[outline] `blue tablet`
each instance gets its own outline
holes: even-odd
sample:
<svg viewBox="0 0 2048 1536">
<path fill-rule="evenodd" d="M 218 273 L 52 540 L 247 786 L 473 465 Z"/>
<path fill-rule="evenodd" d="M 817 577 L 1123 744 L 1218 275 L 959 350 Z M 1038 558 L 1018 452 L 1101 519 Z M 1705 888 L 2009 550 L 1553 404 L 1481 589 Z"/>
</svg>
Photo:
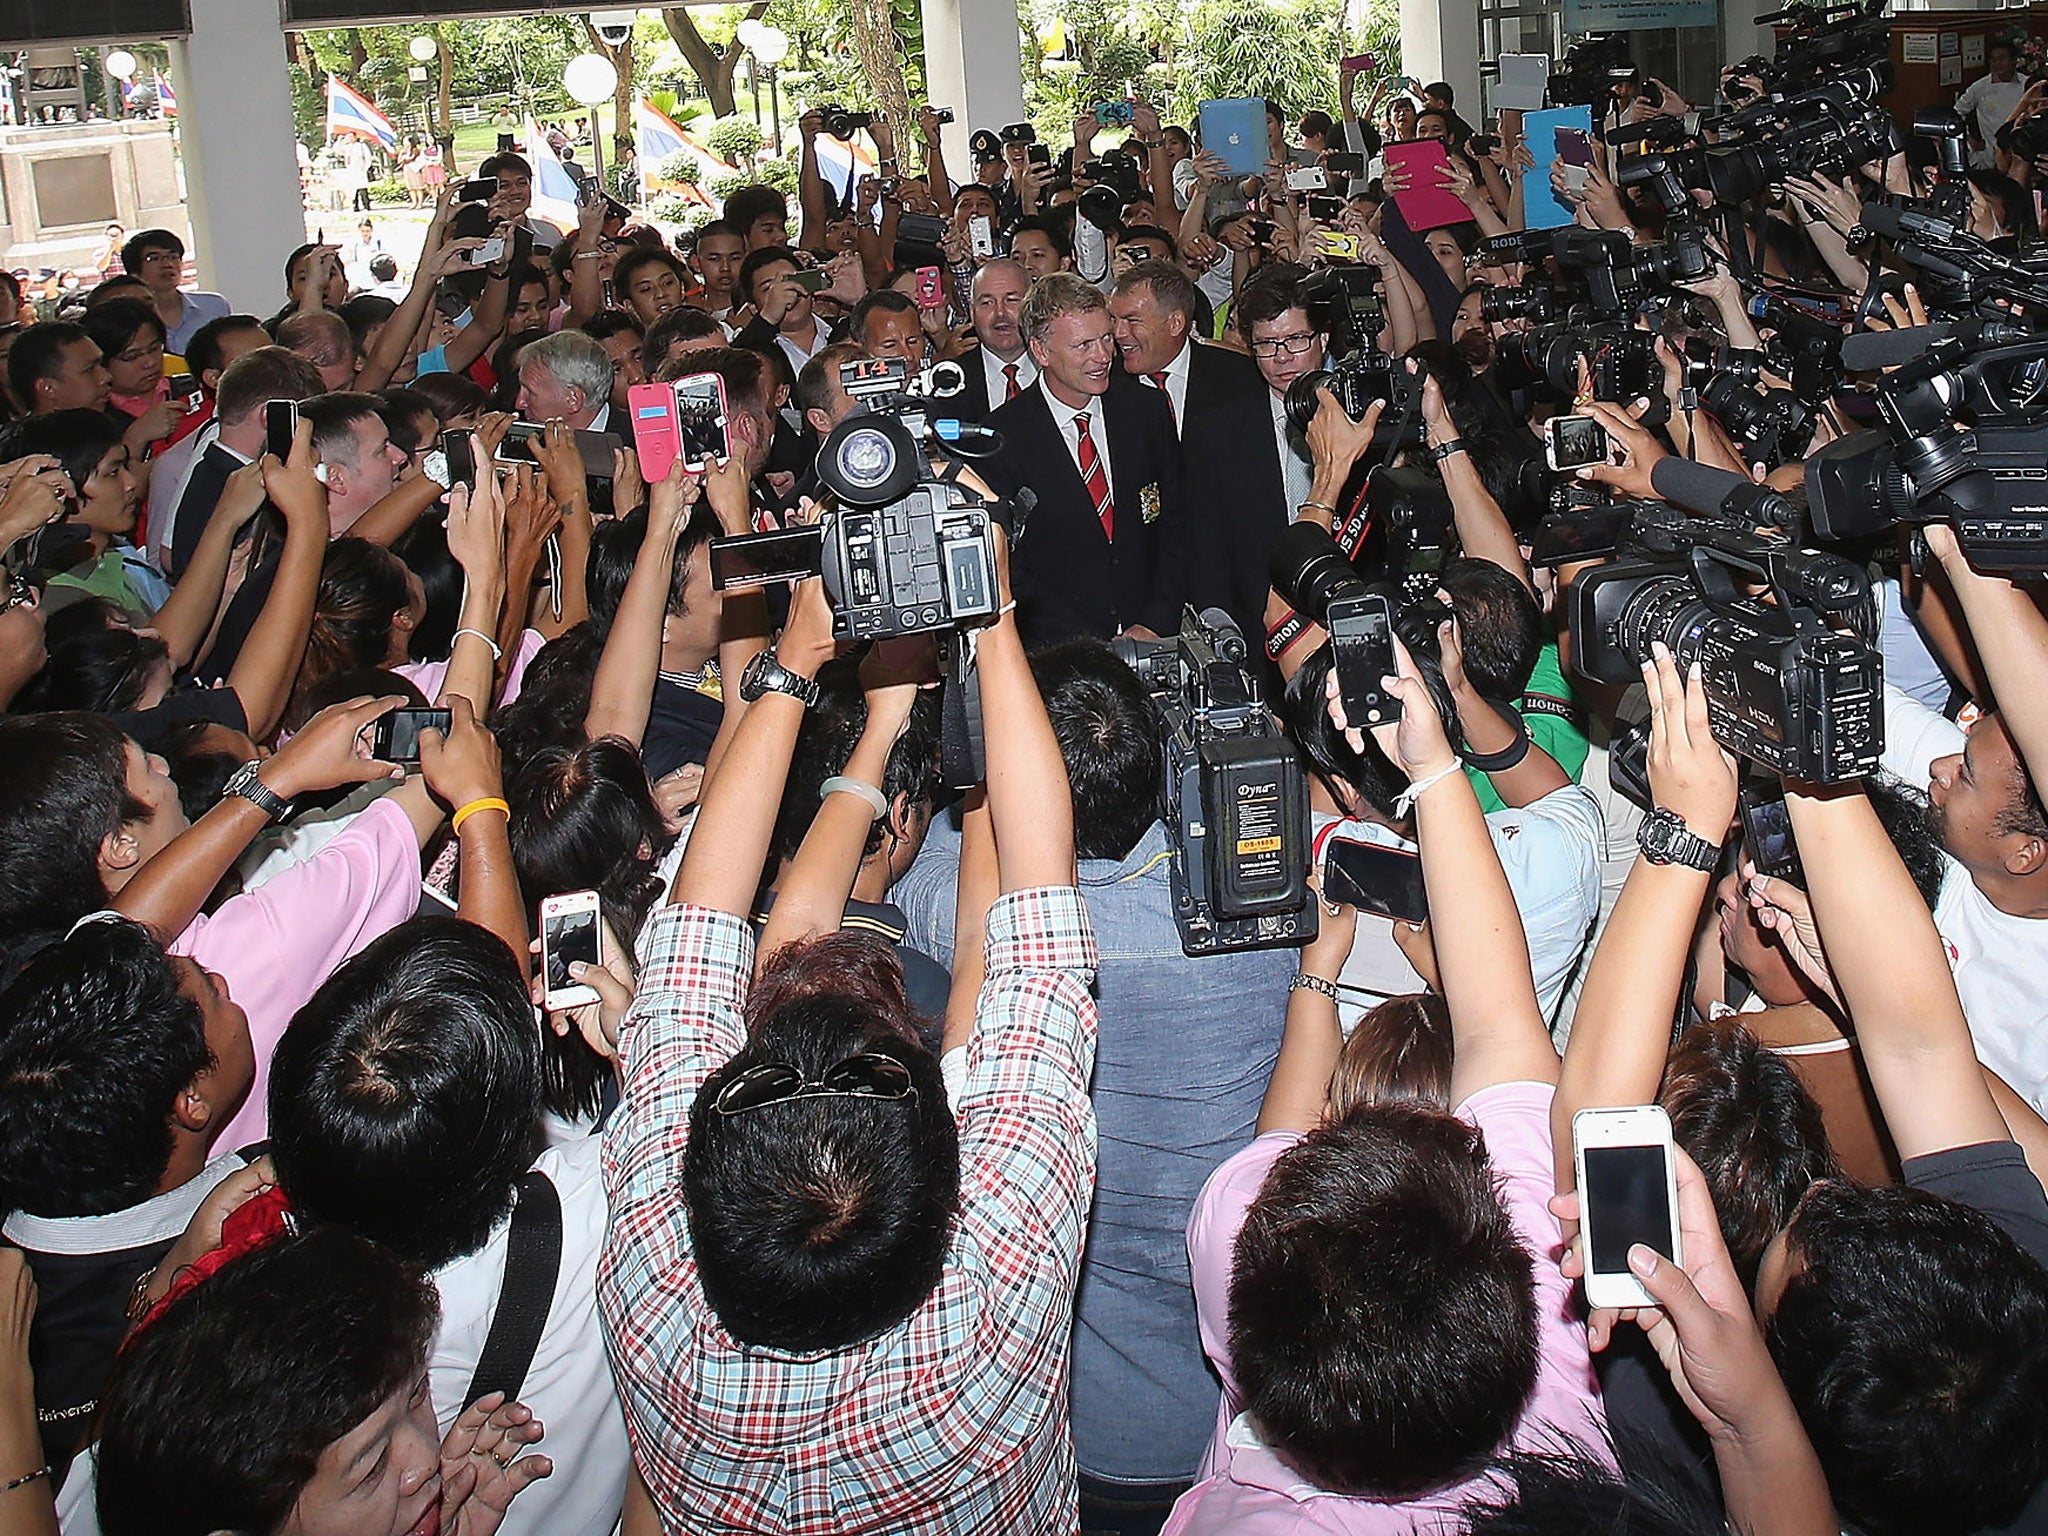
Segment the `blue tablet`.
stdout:
<svg viewBox="0 0 2048 1536">
<path fill-rule="evenodd" d="M 1232 98 L 1204 101 L 1199 106 L 1199 124 L 1203 149 L 1216 154 L 1233 173 L 1240 175 L 1261 175 L 1271 154 L 1264 98 Z"/>
</svg>

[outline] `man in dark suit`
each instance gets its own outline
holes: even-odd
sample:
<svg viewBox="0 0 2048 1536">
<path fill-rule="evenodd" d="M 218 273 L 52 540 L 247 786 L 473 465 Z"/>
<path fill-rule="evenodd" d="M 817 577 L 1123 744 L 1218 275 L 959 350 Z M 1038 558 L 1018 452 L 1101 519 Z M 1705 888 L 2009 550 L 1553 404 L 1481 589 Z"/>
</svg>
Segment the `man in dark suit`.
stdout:
<svg viewBox="0 0 2048 1536">
<path fill-rule="evenodd" d="M 304 401 L 324 392 L 318 370 L 306 359 L 281 347 L 267 346 L 242 354 L 223 372 L 216 396 L 217 437 L 199 454 L 177 505 L 160 513 L 169 523 L 160 542 L 169 555 L 169 572 L 175 577 L 183 573 L 232 472 L 264 453 L 267 403 L 272 400 Z M 282 538 L 276 525 L 267 531 Z"/>
<path fill-rule="evenodd" d="M 987 424 L 994 411 L 1030 387 L 1039 376 L 1018 321 L 1031 280 L 1020 263 L 1004 256 L 985 263 L 975 274 L 970 290 L 970 315 L 979 343 L 956 359 L 964 373 L 964 388 L 949 404 L 961 420 Z"/>
<path fill-rule="evenodd" d="M 1201 300 L 1194 283 L 1180 267 L 1164 260 L 1146 260 L 1130 266 L 1121 276 L 1109 300 L 1116 341 L 1125 372 L 1163 391 L 1169 402 L 1178 436 L 1187 443 L 1190 424 L 1221 407 L 1260 401 L 1266 390 L 1256 367 L 1242 354 L 1198 341 L 1195 329 Z"/>
<path fill-rule="evenodd" d="M 1035 385 L 993 413 L 989 423 L 1005 440 L 990 477 L 1004 494 L 1028 484 L 1038 498 L 1010 564 L 1020 627 L 1029 645 L 1082 636 L 1107 639 L 1130 630 L 1166 635 L 1176 629 L 1188 582 L 1178 445 L 1163 397 L 1126 377 L 1117 365 L 1110 313 L 1101 291 L 1072 274 L 1051 274 L 1034 284 L 1021 310 L 1021 326 L 1041 375 Z"/>
</svg>

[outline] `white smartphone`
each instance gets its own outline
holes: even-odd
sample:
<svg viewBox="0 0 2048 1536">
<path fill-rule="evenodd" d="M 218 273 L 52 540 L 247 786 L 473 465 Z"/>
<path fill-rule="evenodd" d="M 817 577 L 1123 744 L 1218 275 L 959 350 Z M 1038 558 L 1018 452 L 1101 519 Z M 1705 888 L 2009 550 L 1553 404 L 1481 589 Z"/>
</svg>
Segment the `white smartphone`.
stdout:
<svg viewBox="0 0 2048 1536">
<path fill-rule="evenodd" d="M 970 247 L 972 256 L 979 259 L 986 259 L 994 256 L 995 250 L 992 221 L 983 215 L 969 219 Z"/>
<path fill-rule="evenodd" d="M 1546 460 L 1551 470 L 1564 471 L 1587 465 L 1614 462 L 1615 455 L 1611 438 L 1602 424 L 1594 417 L 1573 414 L 1554 417 L 1545 423 Z"/>
<path fill-rule="evenodd" d="M 1682 1267 L 1684 1262 L 1679 1225 L 1674 1145 L 1669 1117 L 1659 1105 L 1583 1109 L 1573 1116 L 1573 1146 L 1576 1181 L 1580 1199 L 1580 1237 L 1585 1258 L 1584 1289 L 1591 1308 L 1657 1305 L 1629 1268 L 1626 1258 L 1633 1244 L 1643 1243 Z"/>
<path fill-rule="evenodd" d="M 544 980 L 544 1006 L 551 1010 L 565 1009 L 597 1001 L 600 996 L 594 987 L 572 981 L 568 968 L 575 962 L 597 965 L 603 963 L 599 896 L 593 889 L 546 897 L 540 907 L 541 961 Z"/>
</svg>

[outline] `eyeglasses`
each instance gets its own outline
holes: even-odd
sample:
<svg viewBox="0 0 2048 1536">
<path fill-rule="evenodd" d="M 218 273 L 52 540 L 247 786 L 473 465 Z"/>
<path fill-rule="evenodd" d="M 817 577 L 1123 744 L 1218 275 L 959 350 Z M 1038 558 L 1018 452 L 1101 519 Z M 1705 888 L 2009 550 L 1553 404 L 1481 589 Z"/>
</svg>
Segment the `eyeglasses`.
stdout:
<svg viewBox="0 0 2048 1536">
<path fill-rule="evenodd" d="M 711 1106 L 721 1116 L 734 1116 L 774 1104 L 809 1098 L 840 1096 L 899 1101 L 916 1096 L 916 1088 L 904 1063 L 876 1052 L 863 1052 L 837 1063 L 816 1080 L 807 1079 L 795 1066 L 777 1062 L 762 1063 L 742 1071 L 721 1088 Z"/>
<path fill-rule="evenodd" d="M 1283 355 L 1299 355 L 1305 353 L 1318 339 L 1317 333 L 1298 332 L 1278 337 L 1255 339 L 1251 342 L 1251 350 L 1255 356 L 1273 358 Z"/>
</svg>

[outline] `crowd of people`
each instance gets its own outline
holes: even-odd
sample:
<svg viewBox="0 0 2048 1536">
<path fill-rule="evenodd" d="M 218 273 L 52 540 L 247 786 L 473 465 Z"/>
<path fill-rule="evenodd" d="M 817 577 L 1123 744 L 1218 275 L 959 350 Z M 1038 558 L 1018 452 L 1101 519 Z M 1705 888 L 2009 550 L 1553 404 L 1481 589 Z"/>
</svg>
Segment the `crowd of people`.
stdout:
<svg viewBox="0 0 2048 1536">
<path fill-rule="evenodd" d="M 1705 166 L 1735 104 L 1802 122 L 1767 60 L 1730 66 L 1721 123 L 1628 69 L 1599 76 L 1588 167 L 1505 111 L 1475 130 L 1445 85 L 1360 87 L 1348 60 L 1333 111 L 1266 104 L 1265 166 L 1251 175 L 1140 100 L 1083 113 L 1068 145 L 988 124 L 955 174 L 933 110 L 874 127 L 876 174 L 836 188 L 806 114 L 800 195 L 750 185 L 679 244 L 592 195 L 569 232 L 531 218 L 532 167 L 515 149 L 444 188 L 408 285 L 373 241 L 294 250 L 270 314 L 180 287 L 182 242 L 140 230 L 76 319 L 34 321 L 0 280 L 0 1528 L 114 1535 L 708 1532 L 1736 1532 L 1764 1536 L 2048 1530 L 2048 718 L 2048 615 L 2026 558 L 1981 533 L 2000 492 L 1852 546 L 1814 528 L 1811 476 L 1897 425 L 1921 351 L 2024 343 L 2048 308 L 2026 285 L 2040 106 L 1998 42 L 1965 131 L 1990 168 L 1901 131 L 1871 158 L 1659 198 L 1642 160 Z M 819 447 L 870 410 L 877 359 L 938 418 L 926 481 L 999 507 L 985 617 L 856 645 L 823 579 L 719 588 L 720 541 L 837 518 Z M 1150 656 L 1236 630 L 1226 656 L 1304 793 L 1250 848 L 1309 886 L 1289 940 L 1187 944 L 1190 825 Z M 1855 576 L 1830 637 L 1883 662 L 1881 757 L 1801 778 L 1795 725 L 1702 640 L 1725 609 L 1767 625 L 1820 593 L 1726 577 L 1678 626 L 1598 629 L 1586 594 L 1663 548 L 1672 582 L 1726 546 L 1773 572 L 1826 546 Z M 1587 1252 L 1574 1117 L 1632 1105 L 1670 1126 L 1671 1230 Z M 1274 553 L 1311 547 L 1393 616 L 1366 717 L 1343 618 Z M 682 381 L 700 454 L 641 473 L 642 386 Z M 1411 870 L 1422 906 L 1337 884 L 1340 844 Z M 1909 419 L 1928 496 L 1975 462 L 1922 413 Z M 566 965 L 543 954 L 564 903 L 596 914 L 599 943 Z M 1606 447 L 1560 469 L 1555 419 L 1596 423 Z M 1587 1307 L 1593 1261 L 1640 1287 L 1640 1305 Z M 1945 208 L 1940 261 L 1907 237 Z M 1413 193 L 1452 197 L 1468 216 L 1432 222 Z M 1607 547 L 1544 551 L 1607 519 Z M 1944 273 L 2007 273 L 1958 299 Z"/>
</svg>

